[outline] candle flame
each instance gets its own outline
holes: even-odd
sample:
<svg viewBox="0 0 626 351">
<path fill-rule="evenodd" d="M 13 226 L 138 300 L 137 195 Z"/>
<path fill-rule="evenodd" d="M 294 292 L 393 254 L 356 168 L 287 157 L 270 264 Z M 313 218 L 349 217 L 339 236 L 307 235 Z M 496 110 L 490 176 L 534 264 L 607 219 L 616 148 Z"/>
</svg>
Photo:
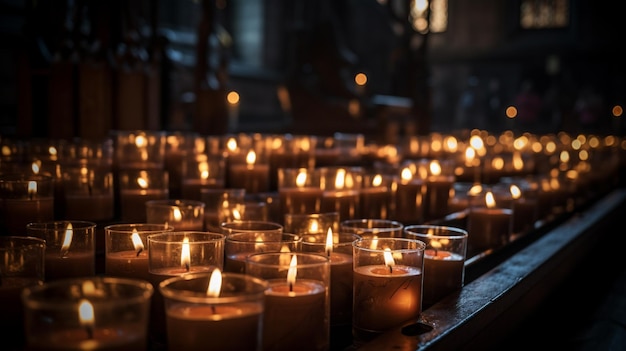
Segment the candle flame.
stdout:
<svg viewBox="0 0 626 351">
<path fill-rule="evenodd" d="M 289 248 L 285 245 L 283 245 L 280 250 L 281 254 L 280 256 L 279 254 L 279 265 L 282 266 L 289 265 L 291 258 L 291 252 Z"/>
<path fill-rule="evenodd" d="M 442 170 L 441 166 L 437 160 L 434 160 L 430 162 L 430 170 L 431 174 L 437 176 L 441 174 Z"/>
<path fill-rule="evenodd" d="M 139 148 L 144 147 L 147 145 L 147 141 L 146 137 L 142 135 L 137 135 L 135 139 L 135 145 Z"/>
<path fill-rule="evenodd" d="M 375 234 L 372 239 L 370 245 L 370 249 L 376 249 L 378 245 L 378 238 Z"/>
<path fill-rule="evenodd" d="M 383 179 L 382 175 L 378 174 L 377 174 L 373 177 L 371 185 L 374 187 L 377 187 L 382 185 Z"/>
<path fill-rule="evenodd" d="M 88 334 L 89 339 L 93 338 L 93 326 L 95 322 L 95 319 L 93 306 L 87 299 L 82 299 L 79 304 L 78 311 L 80 323 L 83 327 L 85 327 Z"/>
<path fill-rule="evenodd" d="M 29 181 L 28 184 L 28 193 L 31 198 L 37 193 L 37 182 L 35 181 Z"/>
<path fill-rule="evenodd" d="M 234 151 L 238 148 L 237 141 L 234 137 L 232 137 L 228 139 L 226 143 L 226 146 L 229 151 Z"/>
<path fill-rule="evenodd" d="M 70 245 L 71 245 L 73 234 L 73 227 L 71 223 L 68 223 L 67 227 L 66 228 L 61 249 L 61 255 L 62 257 L 66 256 L 69 250 Z"/>
<path fill-rule="evenodd" d="M 148 183 L 147 174 L 143 171 L 142 170 L 140 177 L 137 178 L 137 184 L 143 189 L 149 188 L 148 187 Z"/>
<path fill-rule="evenodd" d="M 388 247 L 384 249 L 384 251 L 383 255 L 384 255 L 385 264 L 389 269 L 390 273 L 392 271 L 393 267 L 394 265 L 395 267 L 395 261 L 392 254 L 391 250 Z"/>
<path fill-rule="evenodd" d="M 330 256 L 333 250 L 333 235 L 332 228 L 329 228 L 327 232 L 325 248 L 325 253 L 326 251 L 327 256 Z"/>
<path fill-rule="evenodd" d="M 135 229 L 134 227 L 132 235 L 131 233 L 131 238 L 134 248 L 138 256 L 144 249 L 144 245 L 141 238 L 138 233 L 136 227 Z"/>
<path fill-rule="evenodd" d="M 518 199 L 520 198 L 522 194 L 521 190 L 517 185 L 513 184 L 510 187 L 510 192 L 513 198 L 514 199 Z"/>
<path fill-rule="evenodd" d="M 178 222 L 182 221 L 182 213 L 180 209 L 181 208 L 175 207 L 172 209 L 173 213 L 172 213 L 174 221 Z"/>
<path fill-rule="evenodd" d="M 255 251 L 262 252 L 264 251 L 264 245 L 263 238 L 259 237 L 258 236 L 255 240 Z"/>
<path fill-rule="evenodd" d="M 413 172 L 407 167 L 406 167 L 402 169 L 401 174 L 401 179 L 405 181 L 407 181 L 411 180 L 413 176 Z"/>
<path fill-rule="evenodd" d="M 190 247 L 189 240 L 186 236 L 183 240 L 181 254 L 181 266 L 185 268 L 188 272 L 190 269 Z"/>
<path fill-rule="evenodd" d="M 222 283 L 222 276 L 221 272 L 219 268 L 215 268 L 212 272 L 209 282 L 207 290 L 207 296 L 214 297 L 219 297 L 221 291 Z"/>
<path fill-rule="evenodd" d="M 482 185 L 480 184 L 476 184 L 472 186 L 468 192 L 469 195 L 476 195 L 482 192 Z"/>
<path fill-rule="evenodd" d="M 38 162 L 33 162 L 31 166 L 31 170 L 33 171 L 33 174 L 38 174 L 40 171 L 40 166 Z"/>
<path fill-rule="evenodd" d="M 485 202 L 488 208 L 494 208 L 496 205 L 495 199 L 493 193 L 490 191 L 488 191 L 485 196 Z"/>
<path fill-rule="evenodd" d="M 246 157 L 246 163 L 249 165 L 254 165 L 256 161 L 257 155 L 256 157 L 256 153 L 252 150 L 250 151 L 249 151 Z"/>
<path fill-rule="evenodd" d="M 344 188 L 345 185 L 346 171 L 345 169 L 339 169 L 337 172 L 335 182 L 335 187 L 336 189 L 340 189 Z"/>
<path fill-rule="evenodd" d="M 291 262 L 290 262 L 288 271 L 287 276 L 287 283 L 288 283 L 290 287 L 290 291 L 292 290 L 293 286 L 294 284 L 295 286 L 297 271 L 297 255 L 293 255 L 291 258 Z"/>
<path fill-rule="evenodd" d="M 296 178 L 296 184 L 298 187 L 302 187 L 306 184 L 307 178 L 307 174 L 305 170 L 300 170 Z"/>
<path fill-rule="evenodd" d="M 243 219 L 243 215 L 239 209 L 238 208 L 234 208 L 232 211 L 232 216 L 234 220 L 241 220 Z"/>
<path fill-rule="evenodd" d="M 311 220 L 311 221 L 308 229 L 309 233 L 315 233 L 319 232 L 320 228 L 320 225 L 318 220 L 316 219 Z"/>
</svg>

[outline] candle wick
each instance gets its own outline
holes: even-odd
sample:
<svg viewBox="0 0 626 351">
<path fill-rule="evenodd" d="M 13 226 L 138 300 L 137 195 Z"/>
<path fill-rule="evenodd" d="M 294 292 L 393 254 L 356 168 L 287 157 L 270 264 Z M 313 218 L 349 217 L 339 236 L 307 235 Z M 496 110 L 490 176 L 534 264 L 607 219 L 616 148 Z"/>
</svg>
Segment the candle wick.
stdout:
<svg viewBox="0 0 626 351">
<path fill-rule="evenodd" d="M 211 310 L 213 314 L 216 314 L 216 309 L 215 305 L 211 305 Z"/>
<path fill-rule="evenodd" d="M 390 264 L 389 269 L 389 273 L 392 274 L 393 268 Z"/>
<path fill-rule="evenodd" d="M 88 185 L 88 192 L 89 196 L 92 196 L 92 186 L 90 182 Z"/>
<path fill-rule="evenodd" d="M 69 251 L 68 249 L 62 249 L 60 252 L 60 256 L 61 258 L 66 257 Z"/>
<path fill-rule="evenodd" d="M 86 326 L 85 327 L 87 334 L 87 338 L 89 339 L 93 339 L 94 336 L 93 329 L 91 326 L 88 325 Z"/>
<path fill-rule="evenodd" d="M 190 264 L 189 263 L 185 263 L 185 268 L 188 273 L 190 269 Z"/>
<path fill-rule="evenodd" d="M 143 250 L 143 248 L 139 248 L 137 251 L 136 256 L 137 258 Z"/>
<path fill-rule="evenodd" d="M 289 291 L 292 292 L 293 292 L 293 283 L 290 282 L 289 285 Z"/>
</svg>

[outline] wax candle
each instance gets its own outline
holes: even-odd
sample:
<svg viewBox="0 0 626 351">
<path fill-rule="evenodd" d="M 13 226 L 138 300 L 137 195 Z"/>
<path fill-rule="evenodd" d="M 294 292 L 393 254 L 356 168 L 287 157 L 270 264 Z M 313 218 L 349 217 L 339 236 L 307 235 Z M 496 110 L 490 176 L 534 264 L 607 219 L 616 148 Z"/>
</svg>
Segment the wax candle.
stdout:
<svg viewBox="0 0 626 351">
<path fill-rule="evenodd" d="M 320 213 L 322 204 L 323 190 L 320 185 L 321 179 L 319 170 L 303 168 L 280 168 L 278 171 L 278 183 L 279 200 L 281 209 L 281 213 Z"/>
<path fill-rule="evenodd" d="M 426 190 L 424 180 L 418 178 L 414 178 L 412 171 L 408 168 L 404 168 L 401 172 L 400 180 L 397 185 L 395 206 L 396 210 L 396 216 L 394 219 L 406 224 L 419 223 L 423 222 L 424 218 L 424 197 Z"/>
<path fill-rule="evenodd" d="M 359 214 L 359 193 L 361 185 L 360 182 L 361 176 L 360 169 L 334 168 L 328 167 L 321 170 L 324 178 L 324 189 L 322 201 L 322 212 L 338 212 L 341 220 L 356 218 Z"/>
<path fill-rule="evenodd" d="M 162 200 L 150 200 L 145 203 L 146 213 L 146 223 L 166 224 L 174 227 L 179 231 L 202 231 L 204 228 L 204 211 L 205 203 L 200 201 L 183 199 L 166 199 Z"/>
<path fill-rule="evenodd" d="M 261 338 L 262 319 L 264 307 L 264 293 L 268 283 L 260 279 L 239 274 L 226 273 L 222 275 L 218 268 L 209 273 L 199 274 L 191 274 L 166 280 L 159 286 L 165 299 L 167 324 L 167 347 L 172 350 L 192 350 L 200 347 L 204 350 L 259 350 L 261 346 Z"/>
<path fill-rule="evenodd" d="M 110 276 L 118 276 L 125 277 L 148 280 L 149 278 L 148 273 L 149 269 L 148 262 L 148 254 L 144 243 L 135 228 L 135 232 L 129 235 L 128 240 L 133 243 L 133 250 L 111 251 L 111 246 L 113 242 L 112 238 L 107 239 L 107 251 L 105 261 L 106 274 Z M 111 235 L 110 230 L 106 235 Z"/>
<path fill-rule="evenodd" d="M 0 177 L 0 210 L 5 228 L 2 228 L 7 235 L 23 235 L 27 224 L 33 222 L 41 222 L 52 221 L 54 218 L 54 193 L 53 178 L 49 176 L 39 175 L 6 174 Z"/>
<path fill-rule="evenodd" d="M 111 220 L 114 216 L 114 198 L 112 193 L 104 193 L 102 194 L 95 194 L 91 195 L 87 194 L 66 194 L 65 199 L 65 217 L 80 220 L 102 221 Z"/>
<path fill-rule="evenodd" d="M 246 193 L 256 193 L 269 191 L 269 165 L 265 163 L 258 163 L 256 153 L 252 150 L 246 155 L 246 164 L 231 164 L 229 172 L 230 178 L 230 187 L 237 188 L 242 188 L 246 189 Z"/>
<path fill-rule="evenodd" d="M 291 233 L 273 232 L 261 232 L 252 231 L 248 232 L 243 232 L 231 233 L 226 237 L 224 251 L 225 251 L 224 272 L 245 273 L 245 266 L 247 257 L 254 253 L 267 252 L 294 252 L 299 250 L 302 237 Z"/>
<path fill-rule="evenodd" d="M 85 166 L 78 167 L 67 169 L 63 171 L 64 196 L 64 217 L 76 220 L 99 221 L 104 221 L 114 219 L 114 188 L 113 172 L 95 169 L 91 169 Z"/>
<path fill-rule="evenodd" d="M 121 219 L 126 222 L 146 222 L 146 202 L 152 200 L 160 200 L 168 198 L 168 191 L 165 189 L 146 189 L 140 190 L 124 189 L 120 191 L 120 205 Z"/>
<path fill-rule="evenodd" d="M 448 213 L 448 205 L 450 196 L 450 192 L 453 187 L 455 177 L 451 174 L 444 173 L 441 164 L 436 160 L 432 160 L 429 165 L 430 172 L 426 179 L 426 189 L 424 205 L 425 203 L 425 220 L 432 220 L 442 218 Z"/>
<path fill-rule="evenodd" d="M 471 205 L 468 216 L 467 222 L 468 240 L 468 248 L 470 255 L 478 253 L 485 250 L 498 248 L 509 242 L 512 227 L 512 210 L 498 207 L 491 191 L 486 191 L 486 193 L 477 196 L 478 205 Z M 484 200 L 481 199 L 484 195 Z"/>
<path fill-rule="evenodd" d="M 392 205 L 392 191 L 390 185 L 391 181 L 387 179 L 386 181 L 382 174 L 376 174 L 374 175 L 366 175 L 364 178 L 364 185 L 359 194 L 359 202 L 360 218 L 376 218 L 387 219 L 395 215 Z"/>
</svg>

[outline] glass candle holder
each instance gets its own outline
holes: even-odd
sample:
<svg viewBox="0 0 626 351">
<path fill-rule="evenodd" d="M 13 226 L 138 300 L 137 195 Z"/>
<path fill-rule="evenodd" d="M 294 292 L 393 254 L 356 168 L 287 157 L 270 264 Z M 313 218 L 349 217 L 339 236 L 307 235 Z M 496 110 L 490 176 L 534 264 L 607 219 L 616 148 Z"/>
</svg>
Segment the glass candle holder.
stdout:
<svg viewBox="0 0 626 351">
<path fill-rule="evenodd" d="M 45 241 L 39 238 L 24 236 L 0 236 L 0 302 L 0 336 L 3 341 L 3 346 L 10 350 L 22 350 L 25 343 L 23 306 L 21 298 L 21 292 L 25 287 L 43 284 L 45 277 L 44 265 Z"/>
<path fill-rule="evenodd" d="M 54 220 L 54 179 L 50 176 L 45 175 L 23 174 L 6 174 L 0 175 L 0 210 L 2 222 L 2 230 L 5 235 L 23 235 L 26 231 L 26 224 L 33 222 L 46 222 Z"/>
<path fill-rule="evenodd" d="M 265 155 L 256 150 L 251 149 L 247 151 L 243 160 L 232 158 L 229 163 L 228 178 L 228 186 L 234 188 L 244 188 L 250 194 L 269 191 L 270 187 L 270 183 L 269 179 L 270 175 L 268 161 Z"/>
<path fill-rule="evenodd" d="M 184 170 L 182 174 L 181 186 L 181 198 L 196 200 L 201 200 L 201 193 L 202 189 L 223 189 L 225 186 L 225 161 L 223 156 L 209 156 L 202 154 L 185 159 L 183 163 Z"/>
<path fill-rule="evenodd" d="M 353 286 L 353 242 L 361 238 L 358 234 L 348 233 L 335 233 L 329 231 L 325 234 L 306 234 L 302 235 L 302 251 L 321 254 L 328 256 L 331 264 L 330 307 L 330 322 L 331 328 L 337 326 L 346 326 L 352 324 Z"/>
<path fill-rule="evenodd" d="M 234 188 L 214 189 L 209 188 L 205 189 L 201 189 L 201 199 L 205 204 L 205 227 L 207 231 L 220 232 L 219 222 L 219 213 L 222 208 L 228 208 L 231 204 L 238 203 L 243 203 L 245 200 L 245 189 L 241 188 Z"/>
<path fill-rule="evenodd" d="M 137 224 L 115 224 L 109 225 L 104 228 L 105 240 L 105 275 L 110 276 L 138 279 L 149 280 L 148 248 L 148 236 L 152 234 L 156 234 L 168 232 L 172 232 L 174 227 L 164 224 L 135 223 Z"/>
<path fill-rule="evenodd" d="M 165 304 L 167 332 L 167 345 L 169 350 L 192 350 L 200 347 L 204 350 L 262 350 L 262 327 L 265 295 L 263 295 L 269 284 L 264 280 L 247 275 L 215 271 L 204 273 L 192 273 L 164 280 L 159 286 Z"/>
<path fill-rule="evenodd" d="M 78 166 L 63 169 L 64 197 L 64 217 L 76 220 L 81 220 L 99 222 L 112 220 L 115 216 L 114 205 L 114 181 L 112 171 L 99 170 L 85 166 Z"/>
<path fill-rule="evenodd" d="M 360 213 L 360 218 L 371 218 L 390 219 L 395 216 L 395 211 L 393 199 L 394 198 L 395 178 L 386 174 L 378 173 L 365 173 L 363 177 L 362 187 L 359 193 Z"/>
<path fill-rule="evenodd" d="M 134 223 L 146 222 L 146 202 L 152 200 L 165 200 L 169 198 L 169 190 L 168 186 L 169 180 L 168 173 L 161 169 L 143 169 L 141 170 L 121 170 L 118 172 L 119 176 L 119 217 L 123 222 Z"/>
<path fill-rule="evenodd" d="M 165 224 L 173 227 L 178 231 L 204 231 L 204 213 L 205 203 L 201 201 L 182 199 L 166 199 L 164 200 L 150 200 L 145 203 L 146 213 L 146 223 L 157 224 Z"/>
<path fill-rule="evenodd" d="M 275 222 L 267 221 L 245 220 L 246 221 L 224 222 L 220 224 L 220 232 L 224 233 L 227 236 L 239 232 L 243 232 L 282 233 L 284 232 L 284 227 L 280 224 Z"/>
<path fill-rule="evenodd" d="M 268 221 L 269 216 L 267 203 L 259 201 L 245 201 L 241 203 L 231 203 L 227 206 L 223 206 L 218 213 L 218 217 L 219 223 L 242 221 Z"/>
<path fill-rule="evenodd" d="M 120 170 L 125 169 L 164 169 L 165 163 L 166 131 L 135 130 L 134 131 L 118 130 L 112 130 L 110 134 L 114 144 L 115 156 L 114 158 L 115 168 Z"/>
<path fill-rule="evenodd" d="M 330 297 L 329 293 L 330 281 L 330 259 L 323 255 L 299 252 L 293 253 L 274 253 L 259 253 L 248 256 L 246 264 L 246 274 L 266 280 L 269 284 L 268 288 L 265 293 L 266 301 L 263 323 L 263 350 L 294 350 L 298 349 L 319 350 L 328 350 L 330 345 Z"/>
<path fill-rule="evenodd" d="M 52 221 L 54 222 L 29 223 L 26 228 L 27 235 L 40 238 L 46 240 L 45 267 L 45 281 L 49 281 L 67 278 L 85 277 L 94 276 L 96 272 L 95 266 L 96 262 L 95 257 L 96 223 L 87 221 Z"/>
<path fill-rule="evenodd" d="M 401 222 L 393 220 L 381 219 L 355 219 L 345 220 L 340 222 L 340 231 L 343 232 L 354 233 L 365 238 L 376 237 L 381 238 L 383 237 L 388 238 L 395 237 L 399 238 L 403 237 L 403 230 L 404 226 Z"/>
<path fill-rule="evenodd" d="M 507 244 L 510 240 L 512 232 L 512 218 L 513 213 L 512 209 L 502 207 L 496 200 L 495 194 L 490 187 L 485 187 L 481 192 L 471 195 L 469 199 L 469 207 L 467 221 L 467 230 L 469 234 L 468 241 L 468 254 L 470 257 L 482 252 L 499 248 Z"/>
<path fill-rule="evenodd" d="M 225 243 L 225 254 L 224 271 L 238 273 L 245 273 L 245 261 L 248 256 L 255 253 L 266 252 L 293 252 L 300 251 L 301 245 L 302 237 L 298 235 L 290 233 L 268 232 L 260 232 L 252 231 L 250 232 L 238 232 L 229 234 L 226 238 Z"/>
<path fill-rule="evenodd" d="M 148 350 L 147 330 L 150 313 L 150 300 L 153 293 L 153 287 L 145 281 L 130 279 L 106 277 L 66 279 L 24 289 L 22 297 L 24 303 L 26 343 L 29 350 L 59 349 L 72 350 Z"/>
<path fill-rule="evenodd" d="M 338 212 L 341 220 L 353 219 L 360 217 L 360 207 L 359 196 L 362 183 L 363 169 L 360 167 L 324 167 L 320 169 L 322 180 L 321 182 L 323 191 L 322 206 L 321 212 Z"/>
<path fill-rule="evenodd" d="M 300 234 L 321 234 L 325 235 L 328 231 L 329 228 L 335 231 L 335 218 L 334 218 L 328 214 L 322 213 L 299 214 L 293 213 L 288 213 L 284 215 L 284 228 L 285 232 Z"/>
<path fill-rule="evenodd" d="M 322 208 L 323 190 L 321 186 L 321 173 L 319 169 L 313 168 L 278 168 L 278 186 L 279 200 L 282 214 L 291 213 L 318 213 L 322 212 Z"/>
<path fill-rule="evenodd" d="M 465 229 L 454 227 L 435 225 L 409 225 L 404 228 L 405 237 L 422 241 L 427 245 L 424 254 L 423 297 L 422 302 L 423 308 L 428 308 L 452 292 L 460 290 L 464 286 L 465 264 L 467 248 L 468 233 Z"/>
<path fill-rule="evenodd" d="M 425 243 L 416 239 L 394 238 L 363 238 L 353 243 L 354 292 L 352 329 L 354 344 L 359 345 L 371 340 L 377 336 L 408 321 L 416 321 L 422 311 L 422 292 Z"/>
</svg>

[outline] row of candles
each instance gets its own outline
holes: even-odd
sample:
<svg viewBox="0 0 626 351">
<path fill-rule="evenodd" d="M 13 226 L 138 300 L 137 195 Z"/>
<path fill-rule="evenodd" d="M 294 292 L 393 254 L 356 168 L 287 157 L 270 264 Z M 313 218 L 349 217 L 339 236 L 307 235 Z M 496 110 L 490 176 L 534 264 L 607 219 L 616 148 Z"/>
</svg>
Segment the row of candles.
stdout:
<svg viewBox="0 0 626 351">
<path fill-rule="evenodd" d="M 416 320 L 424 307 L 463 286 L 468 232 L 460 228 L 432 225 L 404 225 L 395 221 L 378 219 L 342 221 L 336 233 L 337 217 L 330 214 L 294 215 L 290 227 L 263 221 L 240 222 L 240 227 L 224 226 L 223 232 L 179 231 L 165 224 L 114 224 L 105 227 L 106 243 L 106 271 L 99 276 L 95 271 L 95 222 L 61 221 L 28 224 L 28 236 L 0 236 L 0 252 L 6 267 L 21 268 L 3 272 L 0 292 L 3 302 L 13 309 L 1 317 L 10 344 L 23 334 L 27 349 L 147 349 L 151 342 L 162 343 L 169 349 L 176 349 L 243 350 L 329 349 L 331 327 L 351 325 L 356 346 L 408 320 Z"/>
</svg>

